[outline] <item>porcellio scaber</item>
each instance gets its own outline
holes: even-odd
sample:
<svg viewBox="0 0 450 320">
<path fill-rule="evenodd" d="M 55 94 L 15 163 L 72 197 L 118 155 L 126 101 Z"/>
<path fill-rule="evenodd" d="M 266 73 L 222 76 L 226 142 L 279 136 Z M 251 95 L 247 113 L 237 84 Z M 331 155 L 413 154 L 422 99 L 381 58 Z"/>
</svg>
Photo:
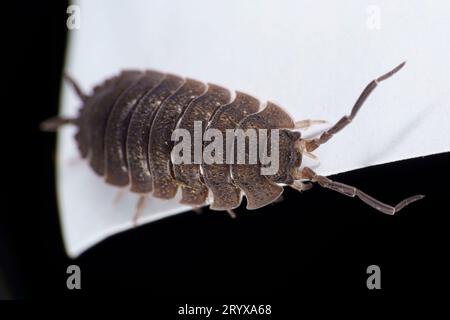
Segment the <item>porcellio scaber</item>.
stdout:
<svg viewBox="0 0 450 320">
<path fill-rule="evenodd" d="M 90 95 L 85 95 L 75 81 L 66 76 L 83 103 L 75 118 L 57 117 L 44 121 L 41 126 L 44 130 L 53 131 L 65 124 L 71 124 L 77 127 L 75 138 L 82 158 L 87 159 L 93 171 L 104 178 L 107 183 L 120 187 L 128 186 L 132 192 L 141 194 L 141 200 L 148 195 L 165 199 L 172 199 L 181 187 L 181 203 L 196 207 L 202 206 L 209 203 L 211 209 L 230 211 L 240 205 L 244 194 L 247 200 L 247 209 L 257 209 L 276 201 L 281 195 L 286 185 L 300 191 L 308 190 L 314 182 L 350 197 L 356 197 L 377 210 L 392 215 L 414 201 L 421 199 L 423 195 L 412 196 L 393 206 L 385 204 L 354 187 L 343 184 L 317 174 L 310 167 L 302 166 L 302 155 L 313 157 L 312 152 L 351 122 L 367 98 L 379 83 L 391 76 L 403 67 L 404 63 L 369 83 L 358 98 L 349 115 L 343 117 L 327 130 L 318 136 L 310 139 L 303 139 L 299 130 L 324 121 L 318 120 L 294 121 L 288 113 L 273 102 L 261 104 L 259 100 L 247 94 L 237 91 L 234 95 L 223 87 L 156 71 L 143 71 L 127 70 L 95 87 Z M 210 164 L 174 164 L 170 155 L 175 144 L 171 138 L 174 130 L 182 128 L 192 132 L 195 120 L 201 122 L 203 131 L 213 128 L 222 132 L 236 128 L 279 129 L 279 171 L 273 175 L 263 175 L 260 171 L 261 164 L 228 164 L 224 163 Z M 204 148 L 209 142 L 203 142 Z"/>
</svg>

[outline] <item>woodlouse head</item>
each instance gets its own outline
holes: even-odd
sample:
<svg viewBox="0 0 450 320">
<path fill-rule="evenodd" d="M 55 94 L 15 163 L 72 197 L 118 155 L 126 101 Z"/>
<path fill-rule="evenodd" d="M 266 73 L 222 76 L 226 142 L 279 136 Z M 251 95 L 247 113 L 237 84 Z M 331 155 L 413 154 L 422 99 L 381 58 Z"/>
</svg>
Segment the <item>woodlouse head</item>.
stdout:
<svg viewBox="0 0 450 320">
<path fill-rule="evenodd" d="M 294 160 L 294 164 L 292 170 L 292 175 L 294 180 L 296 180 L 300 179 L 300 177 L 303 155 L 306 149 L 305 144 L 305 140 L 300 137 L 297 140 L 293 141 L 293 148 L 295 153 Z"/>
<path fill-rule="evenodd" d="M 279 132 L 279 165 L 278 172 L 274 175 L 269 177 L 269 179 L 275 182 L 289 185 L 298 179 L 299 171 L 302 161 L 302 151 L 303 145 L 300 132 L 287 129 L 281 129 Z"/>
</svg>

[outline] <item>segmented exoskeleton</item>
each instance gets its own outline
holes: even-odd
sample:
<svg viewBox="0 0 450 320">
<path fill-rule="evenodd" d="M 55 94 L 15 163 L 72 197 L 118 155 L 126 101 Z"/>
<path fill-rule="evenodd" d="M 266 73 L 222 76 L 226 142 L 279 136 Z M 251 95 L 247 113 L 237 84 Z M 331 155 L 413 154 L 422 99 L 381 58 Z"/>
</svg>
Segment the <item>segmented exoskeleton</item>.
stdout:
<svg viewBox="0 0 450 320">
<path fill-rule="evenodd" d="M 351 197 L 358 197 L 367 204 L 386 214 L 393 214 L 412 202 L 421 199 L 422 194 L 405 199 L 395 206 L 384 204 L 354 187 L 333 181 L 317 174 L 311 168 L 302 166 L 302 154 L 308 155 L 351 122 L 366 99 L 378 84 L 391 76 L 403 67 L 404 62 L 391 71 L 369 83 L 356 102 L 349 115 L 342 118 L 333 126 L 318 137 L 304 140 L 298 130 L 323 121 L 317 120 L 305 120 L 296 122 L 279 106 L 270 101 L 263 105 L 255 98 L 239 91 L 233 95 L 226 89 L 213 84 L 206 84 L 190 79 L 153 71 L 125 71 L 94 88 L 92 94 L 86 96 L 71 78 L 67 76 L 83 103 L 76 118 L 55 117 L 44 122 L 42 127 L 47 130 L 53 130 L 64 124 L 70 123 L 78 128 L 75 138 L 82 157 L 88 160 L 93 170 L 110 184 L 121 187 L 129 185 L 132 192 L 167 199 L 173 198 L 181 187 L 181 202 L 195 207 L 205 205 L 210 199 L 210 208 L 216 210 L 230 210 L 239 206 L 244 193 L 247 200 L 247 209 L 256 209 L 276 201 L 282 193 L 285 184 L 301 191 L 309 189 L 313 182 Z M 171 138 L 174 129 L 185 129 L 193 133 L 194 121 L 200 121 L 204 130 L 214 128 L 224 133 L 228 129 L 279 129 L 279 171 L 273 175 L 262 175 L 260 163 L 252 164 L 173 164 L 171 154 L 174 143 Z M 207 146 L 208 142 L 204 142 L 203 147 Z"/>
</svg>

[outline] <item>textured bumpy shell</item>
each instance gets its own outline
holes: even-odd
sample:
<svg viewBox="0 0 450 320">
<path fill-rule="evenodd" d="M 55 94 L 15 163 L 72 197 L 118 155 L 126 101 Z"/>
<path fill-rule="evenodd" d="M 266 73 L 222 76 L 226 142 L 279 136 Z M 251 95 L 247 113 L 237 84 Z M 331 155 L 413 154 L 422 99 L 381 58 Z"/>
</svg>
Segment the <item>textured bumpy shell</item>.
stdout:
<svg viewBox="0 0 450 320">
<path fill-rule="evenodd" d="M 97 86 L 84 102 L 76 122 L 78 129 L 75 137 L 82 157 L 88 159 L 93 170 L 100 176 L 104 176 L 107 183 L 121 187 L 129 185 L 132 192 L 152 195 L 159 198 L 172 199 L 180 186 L 182 194 L 182 203 L 197 206 L 207 203 L 209 194 L 212 195 L 211 209 L 224 210 L 238 207 L 242 199 L 242 192 L 247 196 L 247 209 L 255 209 L 273 202 L 281 195 L 283 188 L 280 183 L 291 184 L 293 180 L 291 173 L 297 160 L 293 142 L 301 137 L 298 132 L 288 130 L 294 128 L 294 120 L 280 107 L 268 101 L 263 109 L 257 99 L 241 92 L 236 92 L 234 99 L 229 90 L 213 84 L 204 84 L 200 82 L 154 71 L 125 71 Z M 188 130 L 194 138 L 194 121 L 201 121 L 203 131 L 213 128 L 225 133 L 227 129 L 280 129 L 279 152 L 279 170 L 277 174 L 269 176 L 260 175 L 261 164 L 201 164 L 182 164 L 174 165 L 171 160 L 171 152 L 174 144 L 171 140 L 172 132 L 178 128 Z M 203 142 L 205 147 L 210 142 Z"/>
</svg>

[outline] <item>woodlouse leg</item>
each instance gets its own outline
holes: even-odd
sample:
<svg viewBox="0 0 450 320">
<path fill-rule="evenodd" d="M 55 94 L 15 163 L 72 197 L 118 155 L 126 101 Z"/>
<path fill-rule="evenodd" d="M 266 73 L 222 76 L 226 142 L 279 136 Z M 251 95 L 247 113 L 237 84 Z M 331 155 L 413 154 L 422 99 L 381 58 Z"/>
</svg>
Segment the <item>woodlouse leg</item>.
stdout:
<svg viewBox="0 0 450 320">
<path fill-rule="evenodd" d="M 307 129 L 312 126 L 318 124 L 323 124 L 328 122 L 324 120 L 314 120 L 309 119 L 305 120 L 295 121 L 295 129 Z"/>
<path fill-rule="evenodd" d="M 199 215 L 203 213 L 203 207 L 194 207 L 193 206 L 192 211 Z"/>
<path fill-rule="evenodd" d="M 321 134 L 319 138 L 314 139 L 306 141 L 305 142 L 306 151 L 312 151 L 322 144 L 326 143 L 332 136 L 347 126 L 353 120 L 357 113 L 364 103 L 372 91 L 377 87 L 378 83 L 387 79 L 396 73 L 404 66 L 406 62 L 404 62 L 399 65 L 387 73 L 370 82 L 365 88 L 358 98 L 355 104 L 352 109 L 350 114 L 343 117 L 332 127 L 326 131 Z"/>
<path fill-rule="evenodd" d="M 76 166 L 82 163 L 83 161 L 83 159 L 79 156 L 75 156 L 68 158 L 66 161 L 67 165 L 72 167 L 75 166 Z"/>
<path fill-rule="evenodd" d="M 138 224 L 138 220 L 142 214 L 142 212 L 145 206 L 145 201 L 146 197 L 143 195 L 142 194 L 139 198 L 135 208 L 135 212 L 133 218 L 133 225 L 136 227 Z"/>
<path fill-rule="evenodd" d="M 236 218 L 236 214 L 234 210 L 233 209 L 230 209 L 226 210 L 226 211 L 232 219 L 235 219 Z"/>
<path fill-rule="evenodd" d="M 307 182 L 296 180 L 293 184 L 289 185 L 292 188 L 296 190 L 302 192 L 311 189 L 313 186 L 313 184 L 309 182 Z"/>
<path fill-rule="evenodd" d="M 117 190 L 117 192 L 113 200 L 113 205 L 115 206 L 119 203 L 122 198 L 124 194 L 124 190 L 125 191 L 122 187 L 121 189 Z"/>
<path fill-rule="evenodd" d="M 374 208 L 379 211 L 389 215 L 393 215 L 411 203 L 421 199 L 425 197 L 424 195 L 417 195 L 407 198 L 403 200 L 395 206 L 391 206 L 382 202 L 378 200 L 358 189 L 352 186 L 337 182 L 323 176 L 317 175 L 311 168 L 305 167 L 302 171 L 301 177 L 318 183 L 323 187 L 336 191 L 350 197 L 357 197 L 370 206 Z"/>
<path fill-rule="evenodd" d="M 85 94 L 83 92 L 78 84 L 72 77 L 67 74 L 65 74 L 64 77 L 65 80 L 71 84 L 79 98 L 84 102 L 88 99 L 88 96 Z"/>
</svg>

